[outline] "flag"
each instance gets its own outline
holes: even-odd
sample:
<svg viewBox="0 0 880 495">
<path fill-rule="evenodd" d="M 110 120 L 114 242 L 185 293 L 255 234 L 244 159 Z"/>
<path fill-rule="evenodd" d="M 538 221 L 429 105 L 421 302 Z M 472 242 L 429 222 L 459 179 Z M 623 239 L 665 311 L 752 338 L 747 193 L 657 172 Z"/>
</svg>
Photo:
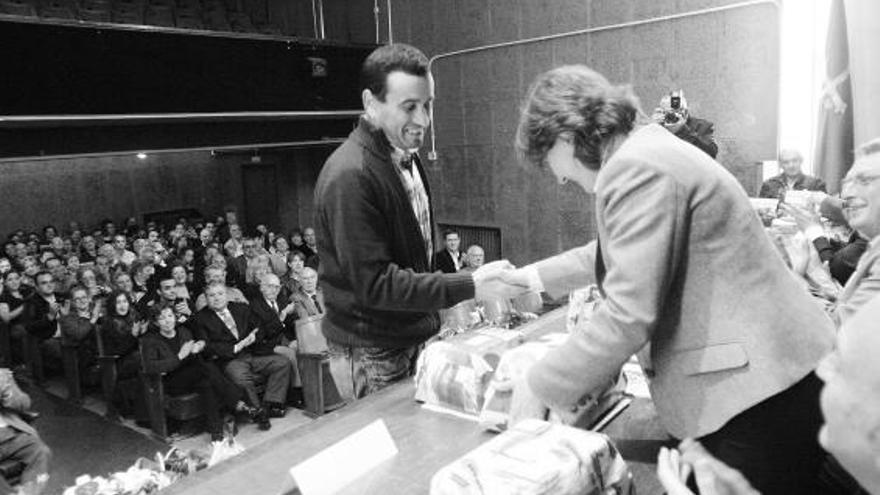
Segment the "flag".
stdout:
<svg viewBox="0 0 880 495">
<path fill-rule="evenodd" d="M 852 164 L 854 147 L 853 132 L 852 90 L 849 66 L 849 55 L 845 9 L 843 0 L 832 0 L 828 32 L 826 42 L 826 76 L 820 97 L 819 123 L 814 161 L 817 175 L 826 182 L 829 192 L 838 192 L 840 181 Z"/>
</svg>

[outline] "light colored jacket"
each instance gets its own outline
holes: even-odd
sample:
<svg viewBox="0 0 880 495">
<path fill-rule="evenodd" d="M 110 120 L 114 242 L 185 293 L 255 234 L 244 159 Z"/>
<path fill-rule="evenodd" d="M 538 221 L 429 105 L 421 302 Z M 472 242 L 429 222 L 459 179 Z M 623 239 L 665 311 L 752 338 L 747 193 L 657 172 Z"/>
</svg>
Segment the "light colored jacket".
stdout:
<svg viewBox="0 0 880 495">
<path fill-rule="evenodd" d="M 575 329 L 566 344 L 549 353 L 528 375 L 530 387 L 550 407 L 570 414 L 587 405 L 631 355 L 651 344 L 641 358 L 661 422 L 676 437 L 702 436 L 716 431 L 737 414 L 795 384 L 815 368 L 819 360 L 831 349 L 834 331 L 831 320 L 791 274 L 763 230 L 741 186 L 727 170 L 700 151 L 654 124 L 635 130 L 599 172 L 596 184 L 596 214 L 598 235 L 606 273 L 601 284 L 605 297 L 589 321 Z M 548 293 L 558 296 L 594 281 L 595 243 L 534 264 Z"/>
<path fill-rule="evenodd" d="M 859 309 L 872 299 L 880 294 L 880 235 L 870 241 L 866 250 L 859 260 L 855 269 L 838 297 L 833 313 L 836 323 L 840 326 Z"/>
</svg>

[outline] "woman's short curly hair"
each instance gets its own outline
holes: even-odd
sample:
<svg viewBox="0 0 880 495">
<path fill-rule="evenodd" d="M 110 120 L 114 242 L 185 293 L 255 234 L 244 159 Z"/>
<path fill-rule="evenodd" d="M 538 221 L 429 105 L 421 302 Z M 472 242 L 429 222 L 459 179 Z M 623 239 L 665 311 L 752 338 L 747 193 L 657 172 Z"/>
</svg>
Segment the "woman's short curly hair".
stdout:
<svg viewBox="0 0 880 495">
<path fill-rule="evenodd" d="M 575 157 L 590 169 L 597 170 L 602 162 L 602 144 L 615 136 L 630 133 L 641 114 L 638 100 L 629 86 L 614 86 L 602 75 L 583 65 L 566 65 L 546 72 L 539 76 L 530 88 L 522 110 L 517 136 L 517 147 L 527 160 L 537 166 L 543 166 L 545 157 L 561 134 L 570 133 L 573 138 L 575 147 Z"/>
</svg>

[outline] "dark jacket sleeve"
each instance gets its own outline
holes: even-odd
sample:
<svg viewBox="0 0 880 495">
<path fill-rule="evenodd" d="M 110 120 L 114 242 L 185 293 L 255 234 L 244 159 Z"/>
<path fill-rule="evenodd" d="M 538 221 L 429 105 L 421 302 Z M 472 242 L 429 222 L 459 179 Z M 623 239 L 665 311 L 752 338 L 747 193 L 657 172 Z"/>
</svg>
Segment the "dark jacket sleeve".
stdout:
<svg viewBox="0 0 880 495">
<path fill-rule="evenodd" d="M 154 335 L 147 335 L 143 337 L 143 360 L 146 373 L 167 373 L 176 369 L 180 366 L 181 362 L 177 355 L 163 339 L 164 338 Z"/>
<path fill-rule="evenodd" d="M 57 320 L 49 319 L 48 312 L 48 304 L 37 295 L 33 294 L 25 304 L 24 317 L 23 319 L 25 328 L 29 333 L 43 339 L 47 339 L 51 337 L 55 334 L 57 327 Z"/>
<path fill-rule="evenodd" d="M 714 124 L 706 120 L 697 118 L 691 117 L 684 126 L 683 125 L 676 135 L 680 138 L 690 143 L 699 148 L 713 158 L 717 156 L 718 149 L 714 137 Z"/>
<path fill-rule="evenodd" d="M 320 196 L 320 206 L 316 214 L 319 222 L 325 226 L 329 237 L 333 239 L 333 256 L 338 263 L 340 275 L 346 278 L 359 304 L 377 310 L 418 311 L 432 311 L 450 306 L 475 295 L 471 273 L 420 273 L 410 268 L 404 268 L 396 262 L 395 250 L 390 240 L 408 233 L 395 231 L 395 219 L 386 218 L 386 211 L 396 211 L 389 205 L 400 199 L 383 188 L 381 179 L 372 177 L 370 171 L 349 168 L 341 171 L 316 190 L 316 197 Z M 432 260 L 425 260 L 426 265 Z"/>
</svg>

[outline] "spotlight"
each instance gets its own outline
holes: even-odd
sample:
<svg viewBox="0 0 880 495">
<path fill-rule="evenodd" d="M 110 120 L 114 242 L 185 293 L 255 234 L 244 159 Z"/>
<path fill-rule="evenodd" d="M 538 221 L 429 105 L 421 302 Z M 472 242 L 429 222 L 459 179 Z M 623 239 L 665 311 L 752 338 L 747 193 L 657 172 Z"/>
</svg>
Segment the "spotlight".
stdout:
<svg viewBox="0 0 880 495">
<path fill-rule="evenodd" d="M 145 160 L 147 158 L 147 154 L 142 152 L 136 154 L 137 158 L 141 160 Z"/>
</svg>

